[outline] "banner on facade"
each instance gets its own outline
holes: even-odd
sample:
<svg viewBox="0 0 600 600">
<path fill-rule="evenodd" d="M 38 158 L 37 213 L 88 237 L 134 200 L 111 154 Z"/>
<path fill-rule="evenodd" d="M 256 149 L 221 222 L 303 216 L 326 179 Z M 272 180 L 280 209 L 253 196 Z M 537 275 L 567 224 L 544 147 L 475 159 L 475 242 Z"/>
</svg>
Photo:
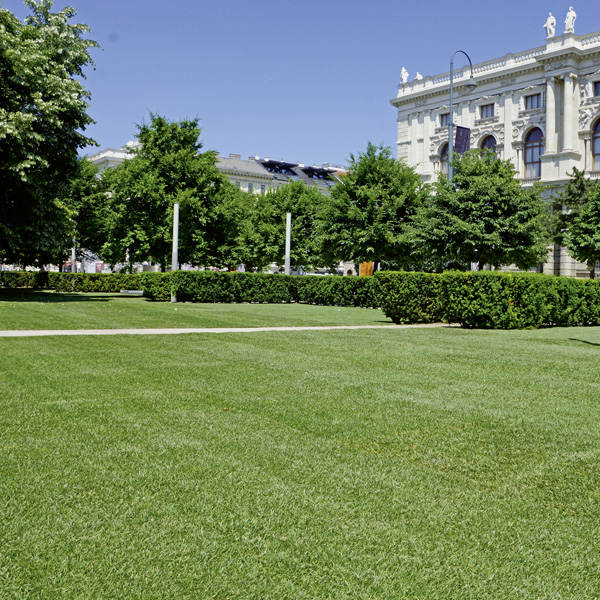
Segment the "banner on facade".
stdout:
<svg viewBox="0 0 600 600">
<path fill-rule="evenodd" d="M 470 129 L 464 127 L 458 126 L 456 127 L 455 144 L 455 152 L 462 154 L 470 149 Z"/>
</svg>

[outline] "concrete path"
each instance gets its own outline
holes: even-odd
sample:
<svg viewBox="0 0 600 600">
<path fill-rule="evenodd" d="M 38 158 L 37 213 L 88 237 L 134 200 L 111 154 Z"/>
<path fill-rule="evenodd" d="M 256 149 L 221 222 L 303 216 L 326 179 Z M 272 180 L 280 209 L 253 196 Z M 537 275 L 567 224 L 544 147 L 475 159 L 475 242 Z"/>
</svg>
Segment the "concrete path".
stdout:
<svg viewBox="0 0 600 600">
<path fill-rule="evenodd" d="M 362 329 L 396 329 L 438 327 L 445 325 L 437 323 L 434 324 L 398 325 L 316 326 L 278 327 L 260 327 L 242 328 L 238 327 L 226 328 L 180 328 L 148 329 L 117 329 L 63 330 L 6 330 L 0 331 L 0 337 L 29 337 L 52 336 L 94 336 L 117 335 L 166 335 L 200 333 L 252 333 L 278 331 L 278 332 L 295 331 L 355 330 Z"/>
</svg>

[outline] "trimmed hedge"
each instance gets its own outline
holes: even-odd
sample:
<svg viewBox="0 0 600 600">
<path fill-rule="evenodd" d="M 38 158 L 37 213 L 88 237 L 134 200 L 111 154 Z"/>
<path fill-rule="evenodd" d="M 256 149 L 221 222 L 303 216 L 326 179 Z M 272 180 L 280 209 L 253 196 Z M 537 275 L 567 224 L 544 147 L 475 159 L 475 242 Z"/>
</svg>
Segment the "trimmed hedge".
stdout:
<svg viewBox="0 0 600 600">
<path fill-rule="evenodd" d="M 381 306 L 381 291 L 377 281 L 374 277 L 344 277 L 333 275 L 329 276 L 305 276 L 292 278 L 296 288 L 296 301 L 306 303 L 325 305 L 348 306 L 356 307 L 377 308 Z"/>
<path fill-rule="evenodd" d="M 139 274 L 103 273 L 66 273 L 41 271 L 33 272 L 2 272 L 0 278 L 0 286 L 8 288 L 28 287 L 33 288 L 47 288 L 62 292 L 109 292 L 116 293 L 123 289 L 141 290 L 140 278 Z"/>
<path fill-rule="evenodd" d="M 543 325 L 576 326 L 600 324 L 600 283 L 596 281 L 582 280 L 538 274 L 519 274 L 496 272 L 449 272 L 441 275 L 440 301 L 445 321 L 458 323 L 466 327 L 505 329 L 537 328 Z"/>
<path fill-rule="evenodd" d="M 387 317 L 391 318 L 395 324 L 415 323 L 429 323 L 443 321 L 443 312 L 439 301 L 440 293 L 441 274 L 406 272 L 377 272 L 373 278 L 377 284 L 381 307 Z"/>
<path fill-rule="evenodd" d="M 583 280 L 537 274 L 518 274 L 498 272 L 448 272 L 440 274 L 404 272 L 380 272 L 372 277 L 309 276 L 300 277 L 277 274 L 233 273 L 206 271 L 179 271 L 172 273 L 105 274 L 41 272 L 1 272 L 0 285 L 7 288 L 28 287 L 45 287 L 65 292 L 118 292 L 122 289 L 143 290 L 146 297 L 158 301 L 169 301 L 173 292 L 179 301 L 211 303 L 266 303 L 299 302 L 315 304 L 362 307 L 381 307 L 385 315 L 395 323 L 426 323 L 440 321 L 460 324 L 465 327 L 506 329 L 535 328 L 544 325 L 572 326 L 600 325 L 600 281 Z"/>
<path fill-rule="evenodd" d="M 171 274 L 146 273 L 141 275 L 141 284 L 145 296 L 153 300 L 162 301 L 170 300 L 171 289 L 179 301 L 210 303 L 267 303 L 300 302 L 315 304 L 363 307 L 378 307 L 380 303 L 380 292 L 376 281 L 371 277 L 309 276 L 298 277 L 279 274 L 237 273 L 206 271 L 178 271 Z"/>
</svg>

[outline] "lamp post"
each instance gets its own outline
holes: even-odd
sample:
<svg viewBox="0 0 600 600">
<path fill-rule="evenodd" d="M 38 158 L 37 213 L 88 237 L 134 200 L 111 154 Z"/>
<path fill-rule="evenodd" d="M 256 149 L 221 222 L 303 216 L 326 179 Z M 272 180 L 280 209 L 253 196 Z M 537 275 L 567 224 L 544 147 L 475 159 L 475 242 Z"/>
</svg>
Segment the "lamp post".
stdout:
<svg viewBox="0 0 600 600">
<path fill-rule="evenodd" d="M 464 84 L 470 92 L 477 87 L 477 83 L 473 78 L 473 66 L 470 58 L 463 50 L 458 50 L 451 56 L 450 67 L 450 97 L 449 101 L 450 105 L 449 111 L 448 134 L 449 134 L 448 143 L 448 181 L 451 181 L 453 175 L 452 168 L 454 141 L 453 105 L 453 79 L 454 69 L 453 64 L 454 58 L 457 53 L 463 53 L 468 60 L 470 65 L 470 79 Z"/>
</svg>

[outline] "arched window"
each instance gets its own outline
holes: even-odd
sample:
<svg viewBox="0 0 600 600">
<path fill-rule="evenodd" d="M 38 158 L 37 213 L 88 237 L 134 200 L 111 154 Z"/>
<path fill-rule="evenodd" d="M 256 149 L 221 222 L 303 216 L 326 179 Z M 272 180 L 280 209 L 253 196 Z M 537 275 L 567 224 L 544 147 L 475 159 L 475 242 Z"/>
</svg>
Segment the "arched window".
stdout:
<svg viewBox="0 0 600 600">
<path fill-rule="evenodd" d="M 592 143 L 593 165 L 593 171 L 600 171 L 600 118 L 596 123 L 593 130 Z"/>
<path fill-rule="evenodd" d="M 482 141 L 480 145 L 480 148 L 486 150 L 484 149 L 489 149 L 495 152 L 496 148 L 496 140 L 494 136 L 490 135 L 487 135 Z"/>
<path fill-rule="evenodd" d="M 524 155 L 525 171 L 525 177 L 541 177 L 541 160 L 540 158 L 544 151 L 544 140 L 542 131 L 538 128 L 534 128 L 528 133 L 525 139 Z"/>
<path fill-rule="evenodd" d="M 443 175 L 447 177 L 448 173 L 448 145 L 447 143 L 442 146 L 440 153 L 441 165 L 441 171 Z"/>
</svg>

